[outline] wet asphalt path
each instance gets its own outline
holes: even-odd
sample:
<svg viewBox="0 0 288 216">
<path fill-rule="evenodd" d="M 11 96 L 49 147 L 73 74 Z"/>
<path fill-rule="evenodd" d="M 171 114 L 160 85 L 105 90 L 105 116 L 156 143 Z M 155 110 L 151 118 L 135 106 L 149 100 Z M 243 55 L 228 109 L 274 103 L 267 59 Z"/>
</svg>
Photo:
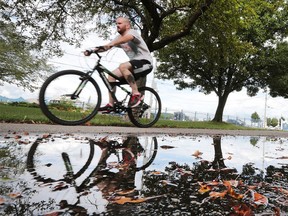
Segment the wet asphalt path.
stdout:
<svg viewBox="0 0 288 216">
<path fill-rule="evenodd" d="M 284 137 L 288 137 L 288 131 L 264 130 L 226 130 L 204 129 L 195 129 L 173 128 L 148 128 L 126 127 L 104 126 L 65 126 L 59 125 L 37 124 L 27 124 L 5 123 L 0 123 L 0 133 L 11 132 L 18 132 L 41 133 L 70 133 L 93 134 L 119 134 L 148 135 L 155 135 L 159 134 L 166 135 L 173 135 L 177 136 L 182 135 L 208 135 L 215 136 L 213 135 L 230 136 L 261 136 Z"/>
</svg>

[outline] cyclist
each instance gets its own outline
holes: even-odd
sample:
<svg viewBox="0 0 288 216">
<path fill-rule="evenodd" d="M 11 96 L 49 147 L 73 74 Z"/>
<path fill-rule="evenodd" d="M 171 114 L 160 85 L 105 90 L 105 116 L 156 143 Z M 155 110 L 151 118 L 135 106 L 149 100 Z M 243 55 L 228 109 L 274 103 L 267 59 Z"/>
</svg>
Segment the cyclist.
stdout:
<svg viewBox="0 0 288 216">
<path fill-rule="evenodd" d="M 109 50 L 113 47 L 119 47 L 123 49 L 129 58 L 128 62 L 121 63 L 118 68 L 112 72 L 119 77 L 124 77 L 127 82 L 130 86 L 132 90 L 132 95 L 128 105 L 132 108 L 137 106 L 143 98 L 138 90 L 134 75 L 144 76 L 151 72 L 153 67 L 152 64 L 152 57 L 150 52 L 146 44 L 143 39 L 137 31 L 131 28 L 130 22 L 128 18 L 123 17 L 119 17 L 116 19 L 117 31 L 119 34 L 116 38 L 109 43 L 103 46 L 105 51 Z M 112 111 L 114 102 L 112 97 L 109 93 L 109 103 L 98 110 L 104 112 L 108 113 Z M 116 82 L 115 78 L 109 76 L 108 78 L 109 82 Z M 116 91 L 116 88 L 113 89 Z"/>
</svg>

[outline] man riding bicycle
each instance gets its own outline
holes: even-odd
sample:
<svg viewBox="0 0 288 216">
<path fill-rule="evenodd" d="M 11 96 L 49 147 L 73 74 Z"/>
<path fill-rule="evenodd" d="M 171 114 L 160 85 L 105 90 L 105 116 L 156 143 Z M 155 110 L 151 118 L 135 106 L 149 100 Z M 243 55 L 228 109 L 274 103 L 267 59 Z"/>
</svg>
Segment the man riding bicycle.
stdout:
<svg viewBox="0 0 288 216">
<path fill-rule="evenodd" d="M 113 47 L 118 47 L 122 48 L 130 59 L 128 62 L 121 63 L 118 68 L 112 72 L 119 77 L 124 77 L 127 82 L 130 86 L 132 90 L 132 95 L 128 105 L 132 108 L 138 106 L 141 101 L 144 98 L 138 90 L 138 87 L 135 81 L 134 74 L 141 75 L 146 75 L 152 71 L 152 57 L 150 52 L 146 44 L 143 39 L 135 29 L 131 29 L 130 21 L 126 18 L 122 17 L 118 17 L 116 21 L 118 36 L 104 47 L 105 52 Z M 108 113 L 112 111 L 114 102 L 112 97 L 109 93 L 109 103 L 103 107 L 100 107 L 98 111 L 100 111 Z M 115 78 L 109 76 L 108 78 L 109 82 L 116 82 Z M 113 89 L 116 91 L 116 88 Z"/>
</svg>

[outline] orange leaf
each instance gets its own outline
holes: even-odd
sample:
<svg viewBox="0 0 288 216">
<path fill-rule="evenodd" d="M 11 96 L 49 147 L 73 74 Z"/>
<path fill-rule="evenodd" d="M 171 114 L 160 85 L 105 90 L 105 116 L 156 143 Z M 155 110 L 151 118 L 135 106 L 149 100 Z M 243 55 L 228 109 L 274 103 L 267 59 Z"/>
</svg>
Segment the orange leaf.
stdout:
<svg viewBox="0 0 288 216">
<path fill-rule="evenodd" d="M 92 125 L 90 121 L 88 122 L 87 123 L 86 121 L 85 126 L 91 126 Z"/>
<path fill-rule="evenodd" d="M 159 171 L 154 171 L 149 174 L 153 175 L 162 175 L 163 173 Z"/>
<path fill-rule="evenodd" d="M 116 194 L 121 195 L 125 195 L 133 193 L 135 190 L 136 189 L 132 189 L 130 190 L 126 190 L 116 191 Z"/>
<path fill-rule="evenodd" d="M 42 137 L 43 138 L 45 139 L 50 137 L 52 135 L 48 134 L 43 134 Z"/>
<path fill-rule="evenodd" d="M 0 197 L 0 205 L 4 204 L 5 203 L 5 199 L 2 197 Z"/>
<path fill-rule="evenodd" d="M 112 201 L 111 199 L 112 203 L 122 204 L 120 205 L 122 205 L 126 203 L 141 203 L 151 199 L 153 199 L 163 196 L 161 195 L 159 196 L 150 197 L 142 198 L 134 198 L 122 196 L 114 197 Z"/>
<path fill-rule="evenodd" d="M 251 209 L 246 205 L 245 204 L 241 204 L 237 206 L 233 206 L 233 208 L 236 214 L 240 216 L 249 216 L 253 215 L 253 213 Z"/>
<path fill-rule="evenodd" d="M 232 189 L 234 188 L 230 188 L 228 192 L 230 194 L 228 195 L 236 199 L 241 199 L 245 196 L 242 194 L 238 194 Z"/>
<path fill-rule="evenodd" d="M 204 154 L 198 150 L 197 150 L 191 155 L 194 156 L 197 158 L 200 158 L 200 155 Z"/>
<path fill-rule="evenodd" d="M 210 192 L 209 195 L 211 198 L 219 198 L 217 197 L 221 198 L 224 198 L 227 193 L 227 190 L 226 190 L 222 192 Z"/>
<path fill-rule="evenodd" d="M 22 196 L 21 193 L 11 193 L 7 195 L 11 198 L 20 198 Z"/>
<path fill-rule="evenodd" d="M 202 194 L 203 194 L 207 192 L 211 191 L 212 187 L 211 185 L 207 185 L 206 183 L 199 183 L 200 187 L 201 188 L 197 191 Z"/>
<path fill-rule="evenodd" d="M 254 195 L 254 203 L 257 205 L 263 205 L 267 206 L 268 204 L 268 198 L 261 194 L 255 192 Z"/>
</svg>

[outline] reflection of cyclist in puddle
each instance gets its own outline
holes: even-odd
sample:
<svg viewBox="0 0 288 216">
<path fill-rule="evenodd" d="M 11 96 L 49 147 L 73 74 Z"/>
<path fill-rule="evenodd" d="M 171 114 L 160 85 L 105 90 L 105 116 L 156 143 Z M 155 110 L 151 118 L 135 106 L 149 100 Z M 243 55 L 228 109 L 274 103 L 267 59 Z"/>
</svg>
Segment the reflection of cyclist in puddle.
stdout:
<svg viewBox="0 0 288 216">
<path fill-rule="evenodd" d="M 93 172 L 91 176 L 95 177 L 94 183 L 99 189 L 101 191 L 104 198 L 111 198 L 111 195 L 134 195 L 135 181 L 136 166 L 137 156 L 137 152 L 139 152 L 141 146 L 137 137 L 129 136 L 124 140 L 123 144 L 120 144 L 116 141 L 107 141 L 105 138 L 94 143 L 101 148 L 102 152 L 97 168 Z M 122 150 L 120 152 L 121 155 L 116 155 L 120 161 L 116 162 L 107 162 L 107 159 L 113 154 L 117 154 L 118 149 Z M 114 169 L 118 170 L 117 173 Z"/>
</svg>

